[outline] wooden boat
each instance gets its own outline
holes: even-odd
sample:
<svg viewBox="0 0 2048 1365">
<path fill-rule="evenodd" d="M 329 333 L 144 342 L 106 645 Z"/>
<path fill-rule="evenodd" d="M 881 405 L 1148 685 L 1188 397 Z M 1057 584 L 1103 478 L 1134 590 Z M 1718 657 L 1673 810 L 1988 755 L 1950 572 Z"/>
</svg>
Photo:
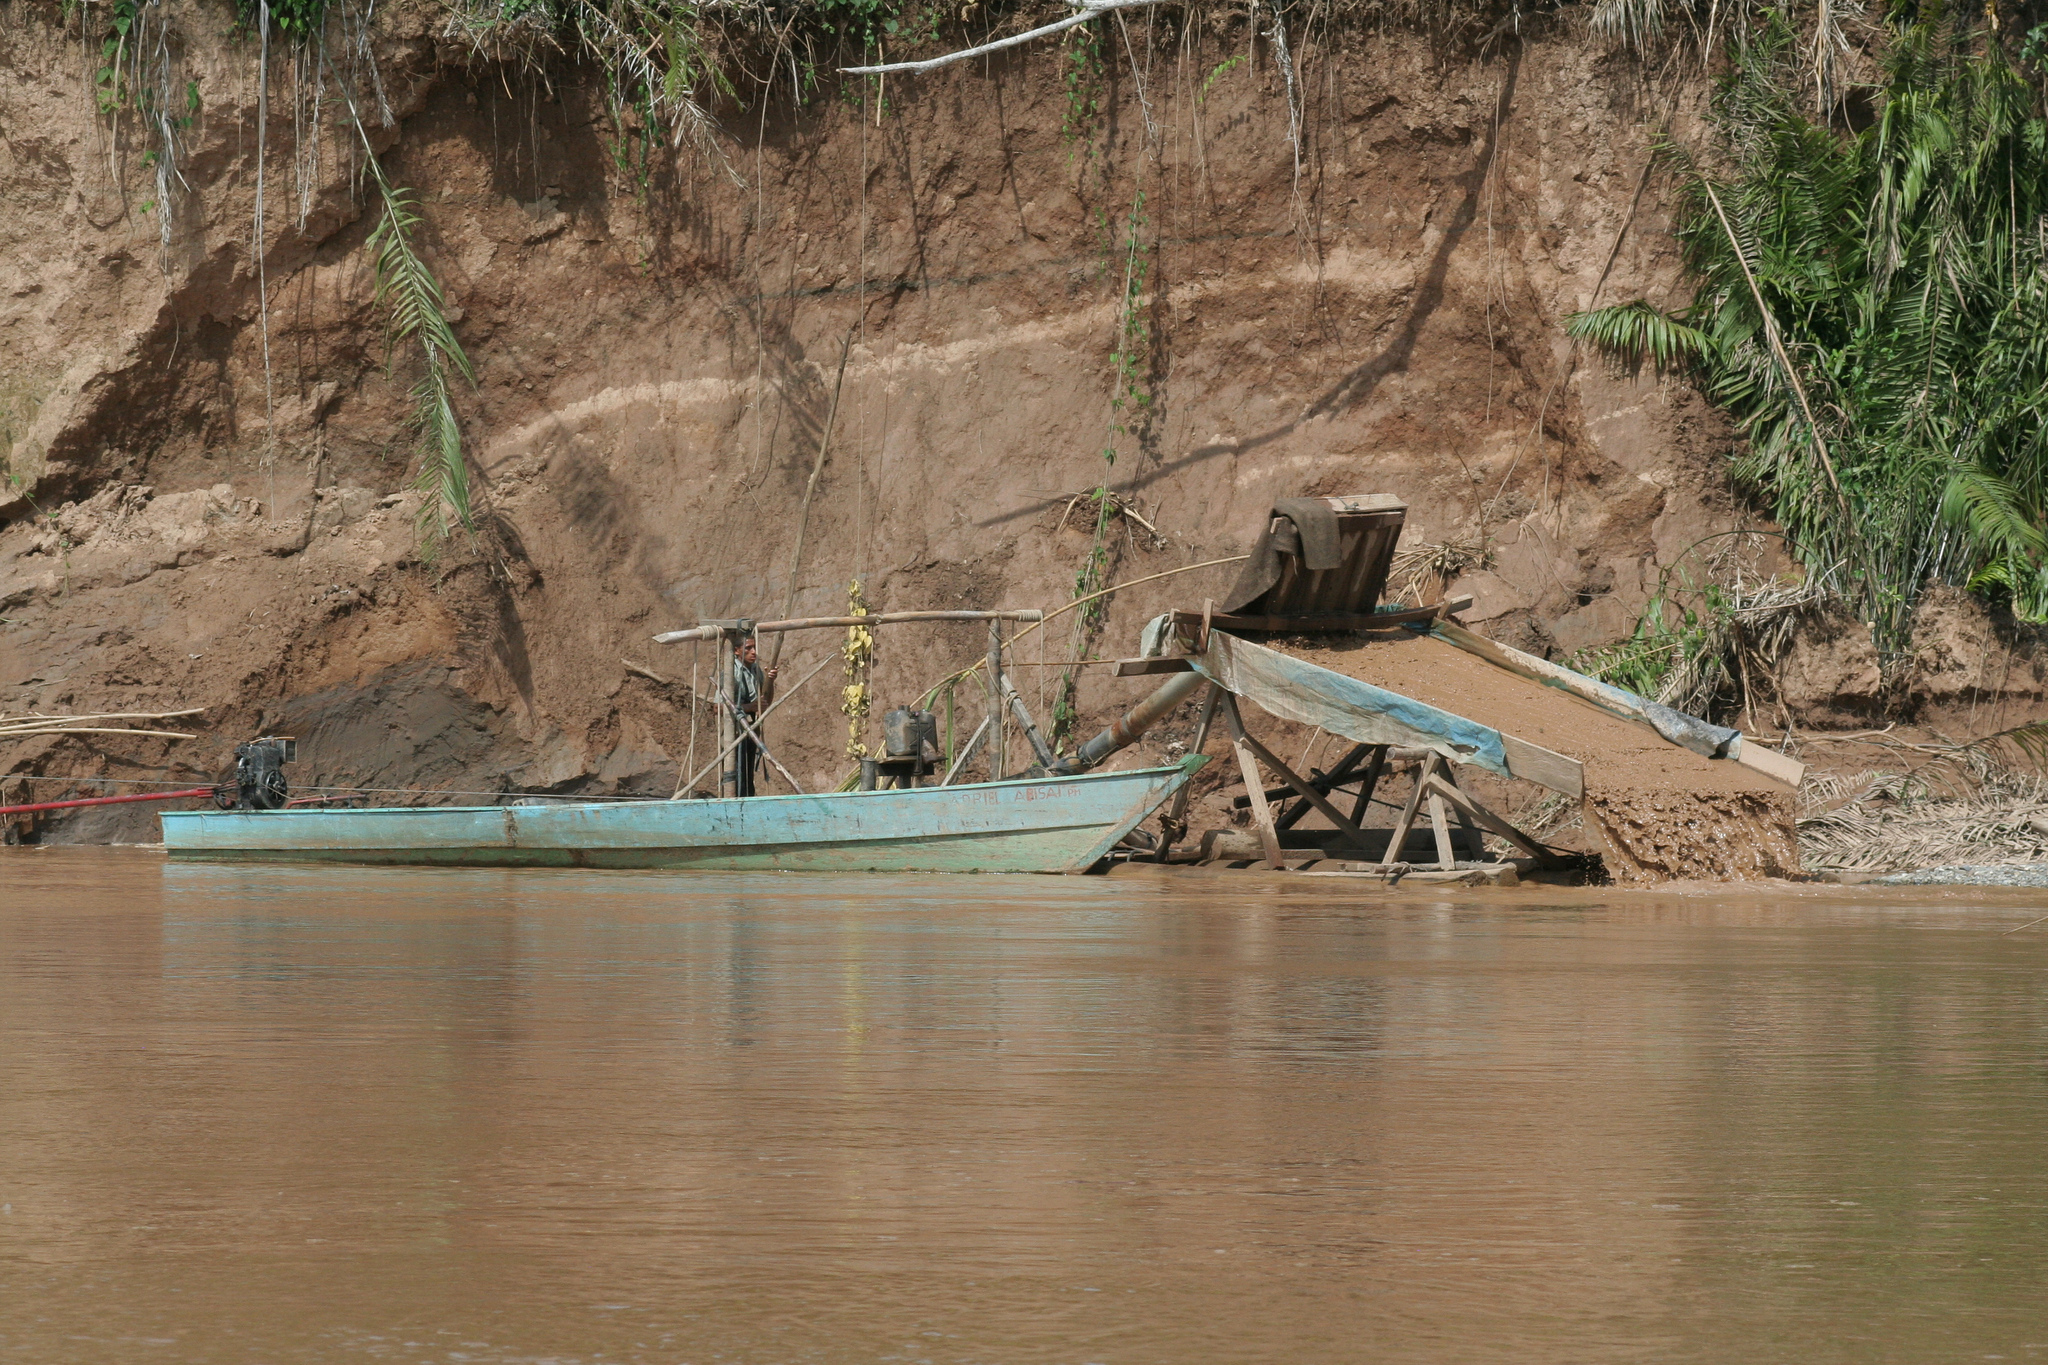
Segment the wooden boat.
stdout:
<svg viewBox="0 0 2048 1365">
<path fill-rule="evenodd" d="M 714 800 L 557 802 L 479 807 L 411 807 L 167 812 L 160 815 L 166 848 L 172 857 L 214 860 L 314 861 L 367 864 L 818 871 L 1082 872 L 1184 786 L 1205 760 L 1192 756 L 1173 767 L 868 792 L 776 795 Z"/>
</svg>

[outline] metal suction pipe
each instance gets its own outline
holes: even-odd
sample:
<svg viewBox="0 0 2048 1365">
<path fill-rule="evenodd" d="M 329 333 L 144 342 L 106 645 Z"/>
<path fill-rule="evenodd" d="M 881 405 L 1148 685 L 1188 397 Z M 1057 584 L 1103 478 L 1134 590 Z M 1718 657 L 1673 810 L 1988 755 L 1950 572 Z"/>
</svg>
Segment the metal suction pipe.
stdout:
<svg viewBox="0 0 2048 1365">
<path fill-rule="evenodd" d="M 1176 674 L 1149 696 L 1071 755 L 1048 767 L 1048 775 L 1065 775 L 1084 772 L 1098 765 L 1139 738 L 1162 718 L 1185 701 L 1208 681 L 1203 675 L 1190 671 Z"/>
</svg>

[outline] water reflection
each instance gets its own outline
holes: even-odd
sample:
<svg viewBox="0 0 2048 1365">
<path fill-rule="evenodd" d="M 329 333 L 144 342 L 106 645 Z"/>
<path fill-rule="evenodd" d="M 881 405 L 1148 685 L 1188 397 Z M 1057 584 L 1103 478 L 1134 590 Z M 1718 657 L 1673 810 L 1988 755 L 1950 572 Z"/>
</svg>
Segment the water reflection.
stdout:
<svg viewBox="0 0 2048 1365">
<path fill-rule="evenodd" d="M 1740 900 L 1528 891 L 1430 899 L 1258 879 L 827 878 L 168 866 L 145 853 L 10 852 L 0 872 L 0 1305 L 0 1346 L 25 1359 L 844 1360 L 1861 1359 L 2048 1355 L 2041 1148 L 2048 936 L 1998 934 L 2039 912 L 2022 896 L 1964 901 L 1925 891 Z"/>
</svg>

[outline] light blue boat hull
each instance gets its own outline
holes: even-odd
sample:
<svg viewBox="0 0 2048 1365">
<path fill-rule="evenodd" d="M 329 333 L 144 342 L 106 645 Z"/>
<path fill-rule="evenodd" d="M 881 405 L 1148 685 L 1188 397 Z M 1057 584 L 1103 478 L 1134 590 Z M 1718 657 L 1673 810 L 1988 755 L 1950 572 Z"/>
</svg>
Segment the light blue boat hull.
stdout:
<svg viewBox="0 0 2048 1365">
<path fill-rule="evenodd" d="M 1193 758 L 1175 767 L 919 789 L 707 800 L 588 802 L 497 806 L 170 812 L 160 815 L 166 848 L 174 856 L 215 860 L 318 861 L 365 864 L 822 871 L 1075 872 L 1085 870 L 1185 784 L 1202 760 Z"/>
</svg>

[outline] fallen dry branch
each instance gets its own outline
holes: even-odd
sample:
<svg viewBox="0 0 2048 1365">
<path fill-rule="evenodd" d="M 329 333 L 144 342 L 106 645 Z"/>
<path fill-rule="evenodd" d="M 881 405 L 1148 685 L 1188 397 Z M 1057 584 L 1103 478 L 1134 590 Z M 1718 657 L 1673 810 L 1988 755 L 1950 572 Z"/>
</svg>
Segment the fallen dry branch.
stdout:
<svg viewBox="0 0 2048 1365">
<path fill-rule="evenodd" d="M 1968 766 L 1969 786 L 1958 773 L 1943 773 L 1933 782 L 1925 773 L 1874 773 L 1810 779 L 1801 794 L 1807 811 L 1797 824 L 1803 864 L 1811 871 L 1895 872 L 1935 866 L 2032 863 L 2048 858 L 2048 781 L 2005 766 L 1980 761 Z"/>
<path fill-rule="evenodd" d="M 1154 523 L 1143 516 L 1136 501 L 1118 492 L 1099 489 L 1089 489 L 1070 495 L 1055 531 L 1064 530 L 1077 509 L 1084 504 L 1097 505 L 1106 504 L 1107 514 L 1142 529 L 1150 541 L 1150 549 L 1164 549 L 1168 541 Z"/>
</svg>

